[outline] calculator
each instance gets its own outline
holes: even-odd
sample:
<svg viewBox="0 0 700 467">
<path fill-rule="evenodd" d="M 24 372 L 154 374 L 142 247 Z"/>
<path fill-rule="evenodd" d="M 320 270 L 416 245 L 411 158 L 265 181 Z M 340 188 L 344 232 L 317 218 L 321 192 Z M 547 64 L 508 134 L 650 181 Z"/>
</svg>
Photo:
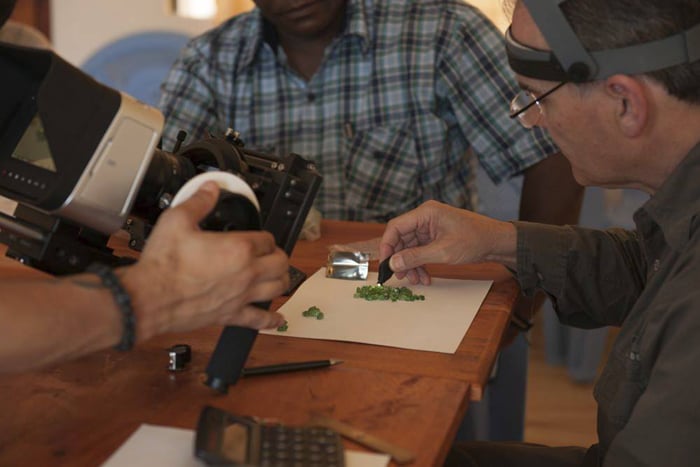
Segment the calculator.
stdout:
<svg viewBox="0 0 700 467">
<path fill-rule="evenodd" d="M 344 450 L 339 433 L 325 427 L 305 426 L 294 426 L 278 424 L 261 423 L 251 418 L 237 416 L 215 407 L 205 406 L 200 414 L 195 439 L 195 456 L 209 465 L 226 466 L 315 467 L 344 467 Z"/>
</svg>

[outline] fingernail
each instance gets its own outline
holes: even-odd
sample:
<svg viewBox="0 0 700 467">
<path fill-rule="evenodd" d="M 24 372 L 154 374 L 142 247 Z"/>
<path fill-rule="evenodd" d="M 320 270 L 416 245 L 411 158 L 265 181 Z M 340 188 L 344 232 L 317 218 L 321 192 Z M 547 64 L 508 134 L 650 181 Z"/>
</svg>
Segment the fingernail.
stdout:
<svg viewBox="0 0 700 467">
<path fill-rule="evenodd" d="M 391 270 L 393 271 L 401 271 L 404 269 L 405 263 L 403 257 L 399 254 L 393 254 L 389 262 Z"/>
<path fill-rule="evenodd" d="M 199 189 L 201 190 L 212 194 L 216 192 L 218 188 L 218 185 L 213 181 L 208 181 L 201 185 Z"/>
</svg>

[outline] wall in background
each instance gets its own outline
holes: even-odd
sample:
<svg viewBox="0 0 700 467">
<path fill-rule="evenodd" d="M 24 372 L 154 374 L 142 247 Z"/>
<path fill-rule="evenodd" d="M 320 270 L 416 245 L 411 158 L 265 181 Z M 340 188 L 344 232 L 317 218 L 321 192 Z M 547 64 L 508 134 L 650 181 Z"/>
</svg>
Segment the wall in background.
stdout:
<svg viewBox="0 0 700 467">
<path fill-rule="evenodd" d="M 199 34 L 214 25 L 214 20 L 196 20 L 179 18 L 169 13 L 164 0 L 51 0 L 51 38 L 57 52 L 74 65 L 80 66 L 96 52 L 112 42 L 131 35 L 148 31 L 170 31 L 193 35 Z"/>
<path fill-rule="evenodd" d="M 242 12 L 248 11 L 254 7 L 254 4 L 252 0 L 218 0 L 219 12 L 217 18 L 220 22 Z"/>
<path fill-rule="evenodd" d="M 51 38 L 57 51 L 69 61 L 79 66 L 93 54 L 109 43 L 129 35 L 146 31 L 174 31 L 192 35 L 196 35 L 213 26 L 218 22 L 240 12 L 248 10 L 254 6 L 252 0 L 219 0 L 219 14 L 215 20 L 196 20 L 179 18 L 170 14 L 166 8 L 167 0 L 51 0 Z M 501 8 L 501 0 L 467 0 L 479 8 L 501 28 L 505 29 L 507 22 Z M 35 3 L 37 0 L 20 0 L 20 3 Z"/>
<path fill-rule="evenodd" d="M 465 0 L 469 3 L 477 7 L 495 23 L 501 30 L 505 31 L 505 30 L 509 24 L 509 20 L 504 13 L 502 6 L 502 0 Z"/>
<path fill-rule="evenodd" d="M 483 12 L 503 30 L 507 27 L 508 21 L 501 6 L 501 0 L 464 0 L 477 7 Z M 224 19 L 241 12 L 251 9 L 254 5 L 252 0 L 219 0 L 219 19 Z"/>
</svg>

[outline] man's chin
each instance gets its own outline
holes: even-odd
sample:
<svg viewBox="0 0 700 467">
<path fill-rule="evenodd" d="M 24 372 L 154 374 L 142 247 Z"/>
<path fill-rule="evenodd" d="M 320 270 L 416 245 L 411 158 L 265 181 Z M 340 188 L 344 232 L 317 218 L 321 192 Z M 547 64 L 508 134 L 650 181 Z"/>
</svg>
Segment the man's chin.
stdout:
<svg viewBox="0 0 700 467">
<path fill-rule="evenodd" d="M 596 186 L 597 184 L 583 173 L 572 166 L 572 173 L 573 177 L 578 184 L 585 187 L 588 186 Z"/>
</svg>

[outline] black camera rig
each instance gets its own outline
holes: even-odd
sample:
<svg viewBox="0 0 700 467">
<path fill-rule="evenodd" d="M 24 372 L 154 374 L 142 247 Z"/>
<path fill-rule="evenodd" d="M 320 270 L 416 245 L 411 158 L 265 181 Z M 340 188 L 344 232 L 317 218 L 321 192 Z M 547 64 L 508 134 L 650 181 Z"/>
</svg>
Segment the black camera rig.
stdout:
<svg viewBox="0 0 700 467">
<path fill-rule="evenodd" d="M 195 176 L 209 171 L 224 171 L 241 177 L 253 191 L 259 204 L 259 210 L 241 195 L 222 190 L 215 208 L 200 224 L 203 229 L 224 231 L 262 229 L 272 232 L 278 246 L 290 255 L 323 179 L 312 163 L 295 154 L 280 158 L 246 149 L 235 131 L 229 130 L 221 137 L 211 137 L 183 146 L 186 134 L 182 131 L 171 153 L 155 147 L 162 123 L 162 115 L 156 110 L 94 81 L 53 53 L 0 44 L 0 164 L 0 194 L 19 202 L 13 216 L 0 213 L 0 241 L 8 246 L 7 255 L 35 268 L 57 275 L 82 272 L 93 262 L 115 266 L 133 262 L 132 257 L 118 257 L 107 245 L 110 236 L 122 226 L 130 235 L 129 246 L 136 250 L 142 249 L 154 224 L 183 185 Z M 221 392 L 237 381 L 257 334 L 254 330 L 230 326 L 224 329 L 207 369 L 207 384 Z"/>
</svg>

